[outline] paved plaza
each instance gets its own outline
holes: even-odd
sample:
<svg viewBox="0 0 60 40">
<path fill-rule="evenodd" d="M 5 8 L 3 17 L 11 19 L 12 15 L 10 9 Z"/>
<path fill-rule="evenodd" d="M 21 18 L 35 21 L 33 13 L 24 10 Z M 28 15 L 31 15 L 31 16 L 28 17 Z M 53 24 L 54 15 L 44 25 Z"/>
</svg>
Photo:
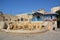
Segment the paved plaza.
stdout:
<svg viewBox="0 0 60 40">
<path fill-rule="evenodd" d="M 0 40 L 60 40 L 60 30 L 56 30 L 58 31 L 49 31 L 42 33 L 29 34 L 25 34 L 15 33 L 8 33 L 0 31 Z"/>
</svg>

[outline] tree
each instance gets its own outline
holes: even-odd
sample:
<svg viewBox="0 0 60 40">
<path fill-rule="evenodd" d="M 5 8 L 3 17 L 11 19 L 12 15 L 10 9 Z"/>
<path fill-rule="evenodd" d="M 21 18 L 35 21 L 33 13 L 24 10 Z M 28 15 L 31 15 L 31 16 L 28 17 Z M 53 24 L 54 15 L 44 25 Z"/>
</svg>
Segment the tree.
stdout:
<svg viewBox="0 0 60 40">
<path fill-rule="evenodd" d="M 5 21 L 5 17 L 3 12 L 1 10 L 0 12 L 0 16 L 4 19 L 1 21 Z"/>
</svg>

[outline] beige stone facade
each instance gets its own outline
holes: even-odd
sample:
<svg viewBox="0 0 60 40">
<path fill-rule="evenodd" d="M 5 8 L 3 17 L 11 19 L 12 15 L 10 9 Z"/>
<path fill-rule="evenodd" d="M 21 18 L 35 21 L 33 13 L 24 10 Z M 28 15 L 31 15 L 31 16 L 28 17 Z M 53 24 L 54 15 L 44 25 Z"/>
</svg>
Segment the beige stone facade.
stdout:
<svg viewBox="0 0 60 40">
<path fill-rule="evenodd" d="M 45 20 L 39 21 L 32 21 L 33 17 L 33 15 L 23 14 L 19 14 L 15 16 L 6 14 L 2 14 L 4 15 L 2 16 L 0 16 L 1 18 L 0 19 L 3 20 L 3 16 L 4 16 L 4 21 L 2 22 L 5 22 L 8 27 L 5 29 L 10 30 L 41 30 L 45 29 L 52 30 L 54 26 L 56 29 L 57 25 L 57 20 L 53 21 L 52 20 L 46 21 Z M 44 13 L 47 13 L 43 10 L 38 10 L 37 12 L 41 13 L 45 15 Z M 3 26 L 2 28 L 4 28 Z M 49 15 L 49 14 L 48 13 L 48 15 Z M 40 16 L 41 16 L 41 15 L 40 14 Z"/>
<path fill-rule="evenodd" d="M 51 12 L 54 13 L 56 13 L 56 11 L 60 10 L 60 6 L 55 7 L 51 8 Z"/>
</svg>

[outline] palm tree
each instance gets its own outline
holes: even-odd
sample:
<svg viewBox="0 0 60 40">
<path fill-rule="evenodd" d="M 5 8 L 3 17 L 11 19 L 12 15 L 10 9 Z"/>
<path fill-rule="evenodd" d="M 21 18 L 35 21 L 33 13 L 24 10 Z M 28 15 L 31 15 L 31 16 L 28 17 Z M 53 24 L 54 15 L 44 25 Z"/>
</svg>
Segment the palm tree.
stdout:
<svg viewBox="0 0 60 40">
<path fill-rule="evenodd" d="M 60 10 L 56 11 L 57 14 L 58 12 L 57 19 L 57 28 L 60 28 Z"/>
</svg>

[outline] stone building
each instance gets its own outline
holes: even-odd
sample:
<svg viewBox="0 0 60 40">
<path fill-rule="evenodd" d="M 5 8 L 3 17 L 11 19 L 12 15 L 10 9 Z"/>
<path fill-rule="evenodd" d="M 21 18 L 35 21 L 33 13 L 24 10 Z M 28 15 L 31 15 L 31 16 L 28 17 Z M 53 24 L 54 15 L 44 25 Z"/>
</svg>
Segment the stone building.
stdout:
<svg viewBox="0 0 60 40">
<path fill-rule="evenodd" d="M 50 28 L 57 27 L 57 17 L 56 19 L 57 14 L 55 13 L 47 12 L 43 10 L 37 10 L 39 11 L 35 11 L 29 14 L 24 14 L 16 15 L 16 17 L 17 15 L 20 20 L 20 21 L 24 22 L 23 21 L 27 22 L 25 21 L 30 21 L 32 23 L 40 23 L 41 27 L 42 25 L 48 27 L 48 26 L 52 27 Z"/>
<path fill-rule="evenodd" d="M 53 27 L 57 28 L 57 17 L 56 19 L 57 14 L 52 11 L 50 12 L 46 12 L 46 11 L 41 9 L 41 10 L 34 11 L 30 13 L 25 13 L 16 15 L 16 16 L 5 14 L 3 14 L 4 18 L 4 22 L 5 20 L 7 24 L 8 24 L 8 28 L 6 29 L 11 30 L 21 30 L 19 29 L 26 30 L 39 30 L 46 29 L 46 28 L 50 30 L 52 30 Z M 53 9 L 52 8 L 52 10 L 53 10 Z M 2 18 L 2 20 L 3 20 L 3 19 Z M 7 23 L 7 22 L 8 22 L 9 23 Z"/>
<path fill-rule="evenodd" d="M 59 10 L 60 12 L 60 6 L 55 7 L 51 8 L 51 12 L 54 13 L 56 13 L 58 14 L 57 17 L 58 18 L 57 21 L 57 28 L 60 28 L 60 21 L 59 20 L 60 14 L 57 13 Z"/>
<path fill-rule="evenodd" d="M 60 11 L 60 6 L 55 7 L 51 8 L 51 12 L 54 13 L 56 13 L 59 9 Z"/>
</svg>

